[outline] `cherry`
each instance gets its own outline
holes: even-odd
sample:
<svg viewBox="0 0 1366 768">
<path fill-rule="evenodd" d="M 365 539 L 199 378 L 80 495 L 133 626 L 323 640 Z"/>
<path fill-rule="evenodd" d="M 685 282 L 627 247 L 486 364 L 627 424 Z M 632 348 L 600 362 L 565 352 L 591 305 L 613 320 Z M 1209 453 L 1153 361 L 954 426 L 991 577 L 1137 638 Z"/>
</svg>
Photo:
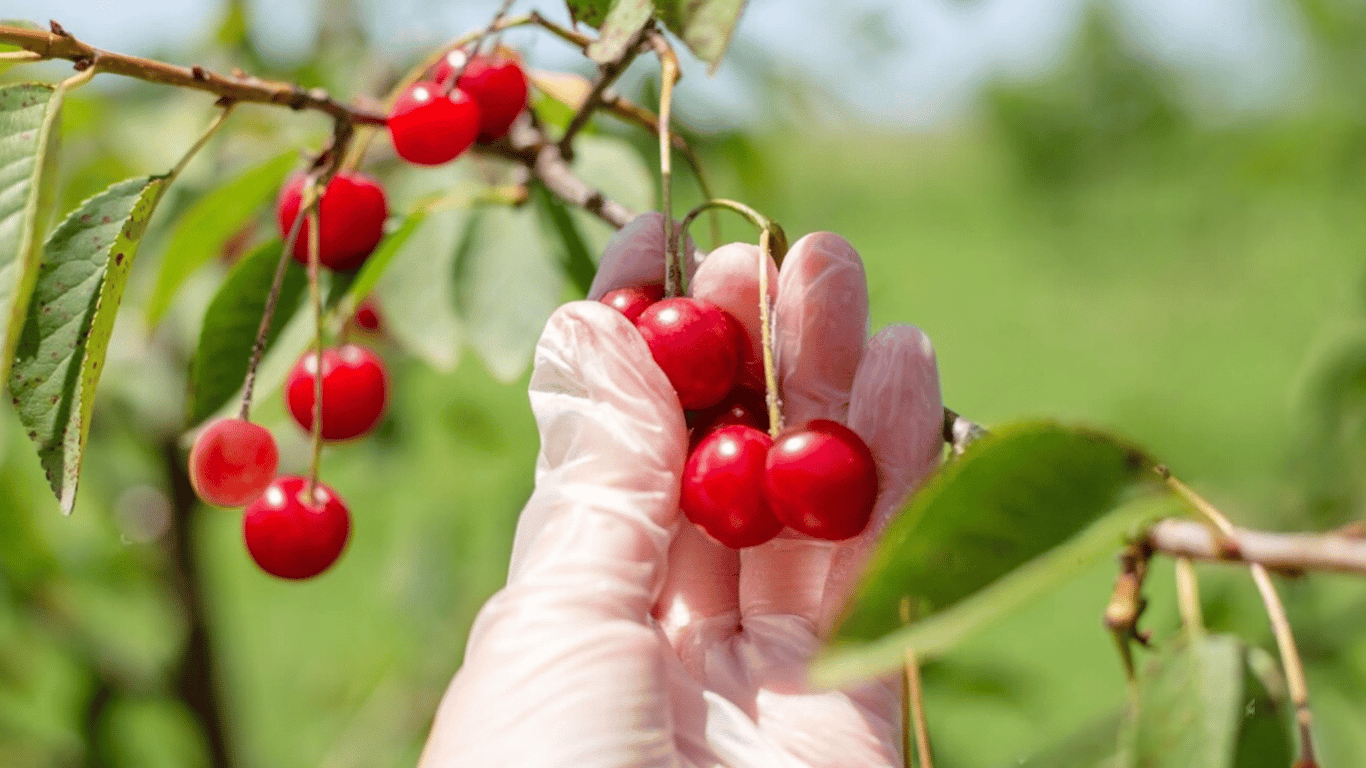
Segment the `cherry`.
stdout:
<svg viewBox="0 0 1366 768">
<path fill-rule="evenodd" d="M 377 303 L 373 298 L 368 297 L 361 301 L 355 312 L 354 317 L 357 326 L 372 333 L 378 331 L 382 322 Z"/>
<path fill-rule="evenodd" d="M 388 118 L 388 127 L 395 150 L 400 157 L 412 163 L 423 165 L 438 165 L 454 159 L 466 150 L 474 141 L 478 134 L 480 123 L 479 105 L 467 94 L 458 87 L 446 95 L 444 86 L 428 81 L 421 81 L 408 86 L 395 102 Z"/>
<path fill-rule="evenodd" d="M 766 433 L 743 425 L 722 426 L 703 438 L 686 462 L 682 477 L 680 507 L 687 518 L 719 542 L 734 549 L 757 545 L 774 538 L 784 526 L 769 509 L 764 497 L 765 458 L 773 442 Z"/>
<path fill-rule="evenodd" d="M 324 189 L 319 208 L 319 261 L 323 266 L 340 271 L 353 270 L 361 266 L 382 239 L 387 206 L 383 190 L 377 181 L 364 173 L 340 171 L 336 174 Z M 305 173 L 296 173 L 288 179 L 277 201 L 277 221 L 282 240 L 287 238 L 301 207 L 303 190 L 306 179 Z M 292 254 L 296 261 L 307 265 L 309 257 L 309 224 L 306 220 L 300 228 Z"/>
<path fill-rule="evenodd" d="M 776 438 L 772 449 L 768 452 L 764 480 L 764 495 L 774 515 L 790 528 L 820 539 L 839 540 L 850 538 L 863 530 L 870 519 L 878 488 L 876 469 L 870 449 L 852 430 L 834 421 L 818 419 L 785 431 Z"/>
<path fill-rule="evenodd" d="M 469 95 L 479 105 L 480 123 L 478 142 L 491 142 L 505 135 L 515 119 L 528 104 L 528 84 L 524 73 L 516 59 L 475 54 L 471 58 L 457 84 L 458 89 Z M 452 77 L 465 62 L 466 54 L 458 49 L 450 52 L 434 67 L 432 79 L 444 88 Z"/>
<path fill-rule="evenodd" d="M 688 411 L 709 408 L 722 400 L 735 384 L 739 359 L 735 338 L 728 315 L 717 306 L 701 300 L 683 297 L 662 300 L 646 308 L 636 320 L 636 325 L 650 350 L 653 357 L 677 393 L 681 406 Z"/>
<path fill-rule="evenodd" d="M 717 428 L 732 425 L 743 425 L 766 432 L 769 426 L 769 421 L 765 397 L 762 393 L 743 386 L 737 386 L 721 402 L 710 408 L 687 413 L 688 420 L 698 441 Z"/>
<path fill-rule="evenodd" d="M 350 533 L 350 516 L 345 505 L 332 489 L 321 483 L 314 484 L 312 501 L 305 497 L 308 481 L 300 476 L 281 476 L 269 485 L 261 496 L 246 509 L 243 522 L 243 534 L 247 548 L 254 561 L 267 573 L 286 579 L 307 579 L 322 573 L 336 561 L 345 547 Z"/>
<path fill-rule="evenodd" d="M 618 310 L 634 324 L 646 308 L 662 299 L 664 294 L 664 287 L 658 283 L 649 285 L 620 288 L 609 292 L 602 297 L 600 301 Z"/>
<path fill-rule="evenodd" d="M 382 362 L 376 354 L 364 346 L 347 344 L 340 347 L 325 349 L 322 356 L 322 419 L 321 434 L 324 440 L 346 440 L 366 433 L 378 423 L 386 407 L 386 373 Z M 289 374 L 286 383 L 286 403 L 291 416 L 306 432 L 313 430 L 314 380 L 317 370 L 316 353 L 311 350 L 301 357 Z"/>
<path fill-rule="evenodd" d="M 275 476 L 279 457 L 277 446 L 270 432 L 260 425 L 237 418 L 223 418 L 211 422 L 196 437 L 189 455 L 189 474 L 192 485 L 199 497 L 207 503 L 221 507 L 241 507 L 258 498 Z"/>
</svg>

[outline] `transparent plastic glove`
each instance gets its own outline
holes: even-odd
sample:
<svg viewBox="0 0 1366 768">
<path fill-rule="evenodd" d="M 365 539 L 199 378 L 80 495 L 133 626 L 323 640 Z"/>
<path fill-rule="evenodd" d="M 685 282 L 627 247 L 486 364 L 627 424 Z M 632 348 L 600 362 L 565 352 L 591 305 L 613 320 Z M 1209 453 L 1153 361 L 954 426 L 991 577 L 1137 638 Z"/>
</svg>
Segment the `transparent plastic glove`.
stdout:
<svg viewBox="0 0 1366 768">
<path fill-rule="evenodd" d="M 893 679 L 839 691 L 813 690 L 806 681 L 807 666 L 843 604 L 885 521 L 939 461 L 942 411 L 933 351 L 921 331 L 907 326 L 890 327 L 866 342 L 867 294 L 863 267 L 855 251 L 840 237 L 820 232 L 797 241 L 771 286 L 776 299 L 775 331 L 788 424 L 819 417 L 844 420 L 867 441 L 879 466 L 880 497 L 868 531 L 846 542 L 815 541 L 788 531 L 769 543 L 737 552 L 715 543 L 682 518 L 678 508 L 679 484 L 687 447 L 686 429 L 676 396 L 635 329 L 618 312 L 596 302 L 573 302 L 552 315 L 538 347 L 529 395 L 543 440 L 534 491 L 519 522 L 507 586 L 485 604 L 471 632 L 464 663 L 445 694 L 421 763 L 425 768 L 456 766 L 900 766 L 899 686 Z M 758 248 L 733 244 L 714 251 L 697 269 L 692 292 L 733 312 L 758 343 Z M 663 274 L 661 218 L 657 215 L 636 220 L 609 247 L 590 297 Z"/>
</svg>

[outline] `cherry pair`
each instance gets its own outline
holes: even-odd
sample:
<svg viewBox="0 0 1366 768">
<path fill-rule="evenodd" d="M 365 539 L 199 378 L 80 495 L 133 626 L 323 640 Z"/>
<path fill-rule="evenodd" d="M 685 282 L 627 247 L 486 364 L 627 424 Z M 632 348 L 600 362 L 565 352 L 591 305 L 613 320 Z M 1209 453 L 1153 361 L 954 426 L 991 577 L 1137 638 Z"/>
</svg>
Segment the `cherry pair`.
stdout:
<svg viewBox="0 0 1366 768">
<path fill-rule="evenodd" d="M 659 286 L 638 286 L 611 291 L 601 299 L 632 319 L 655 360 L 676 391 L 683 409 L 689 410 L 697 439 L 683 471 L 680 505 L 686 517 L 718 541 L 735 549 L 752 546 L 771 540 L 785 526 L 817 538 L 840 541 L 861 533 L 870 519 L 877 492 L 877 474 L 870 450 L 854 432 L 838 422 L 818 419 L 784 431 L 774 440 L 767 434 L 768 421 L 763 396 L 750 386 L 743 371 L 754 358 L 748 336 L 738 321 L 715 305 L 692 298 L 663 299 Z"/>
<path fill-rule="evenodd" d="M 396 153 L 405 160 L 419 165 L 439 165 L 456 158 L 477 140 L 487 143 L 502 137 L 527 104 L 528 88 L 524 73 L 515 59 L 475 55 L 467 59 L 466 54 L 458 49 L 450 52 L 435 66 L 429 78 L 412 84 L 396 100 L 389 114 L 388 127 Z M 459 72 L 459 81 L 452 82 Z"/>
</svg>

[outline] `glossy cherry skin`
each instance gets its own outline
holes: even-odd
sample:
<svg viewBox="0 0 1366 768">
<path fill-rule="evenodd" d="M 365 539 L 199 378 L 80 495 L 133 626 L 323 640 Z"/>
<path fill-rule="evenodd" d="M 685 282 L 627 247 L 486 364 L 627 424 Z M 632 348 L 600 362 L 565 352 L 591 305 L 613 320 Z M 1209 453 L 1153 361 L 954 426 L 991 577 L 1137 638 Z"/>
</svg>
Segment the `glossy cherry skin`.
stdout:
<svg viewBox="0 0 1366 768">
<path fill-rule="evenodd" d="M 337 173 L 325 188 L 319 206 L 319 263 L 338 272 L 358 269 L 375 249 L 383 236 L 383 227 L 388 211 L 383 189 L 375 179 L 363 173 L 342 171 Z M 288 179 L 277 201 L 277 224 L 282 240 L 286 241 L 301 207 L 306 174 L 298 173 Z M 301 264 L 307 264 L 309 258 L 310 228 L 306 220 L 301 225 L 291 256 Z"/>
<path fill-rule="evenodd" d="M 878 489 L 877 472 L 871 452 L 860 437 L 842 424 L 827 420 L 813 420 L 803 425 L 786 430 L 776 438 L 772 449 L 768 452 L 764 480 L 764 495 L 774 516 L 793 529 L 820 539 L 841 540 L 855 536 L 865 528 L 871 516 Z"/>
<path fill-rule="evenodd" d="M 305 498 L 308 481 L 300 476 L 282 476 L 270 484 L 261 496 L 246 509 L 243 521 L 243 535 L 248 551 L 258 566 L 271 575 L 286 579 L 307 579 L 322 573 L 336 561 L 344 549 L 350 533 L 350 515 L 342 500 L 327 485 L 315 483 L 312 501 Z"/>
<path fill-rule="evenodd" d="M 523 71 L 516 59 L 476 55 L 471 58 L 456 86 L 469 95 L 478 104 L 480 112 L 480 127 L 477 139 L 481 142 L 493 141 L 505 135 L 517 116 L 525 109 L 528 99 L 528 83 Z M 444 87 L 465 61 L 465 53 L 454 49 L 434 67 L 432 79 Z"/>
<path fill-rule="evenodd" d="M 373 333 L 381 329 L 382 319 L 377 304 L 373 298 L 368 297 L 361 301 L 354 315 L 356 325 L 362 329 Z"/>
<path fill-rule="evenodd" d="M 782 530 L 783 525 L 768 508 L 763 492 L 766 456 L 773 442 L 765 433 L 742 424 L 720 427 L 703 438 L 689 456 L 684 468 L 681 485 L 680 508 L 688 519 L 720 543 L 735 549 L 753 546 L 769 541 Z"/>
<path fill-rule="evenodd" d="M 649 285 L 620 288 L 609 292 L 602 297 L 600 301 L 618 310 L 634 324 L 646 308 L 662 299 L 664 294 L 664 287 L 658 283 Z"/>
<path fill-rule="evenodd" d="M 421 81 L 409 86 L 395 102 L 388 118 L 388 126 L 395 152 L 406 161 L 421 165 L 437 165 L 453 160 L 473 144 L 480 128 L 480 112 L 477 103 L 468 95 L 458 88 L 446 95 L 444 87 L 429 81 Z"/>
<path fill-rule="evenodd" d="M 322 417 L 321 434 L 324 440 L 346 440 L 365 434 L 377 424 L 384 413 L 387 399 L 387 379 L 383 363 L 375 353 L 363 346 L 348 344 L 340 347 L 324 349 L 322 359 Z M 299 359 L 287 378 L 285 396 L 289 412 L 302 429 L 312 432 L 315 383 L 316 353 L 310 350 Z"/>
<path fill-rule="evenodd" d="M 720 402 L 734 386 L 738 370 L 739 357 L 730 317 L 717 306 L 697 299 L 679 297 L 662 300 L 646 308 L 636 321 L 636 325 L 647 344 L 655 360 L 677 393 L 680 403 L 685 410 L 698 410 L 708 408 Z"/>
<path fill-rule="evenodd" d="M 222 418 L 214 421 L 205 427 L 196 438 L 191 449 L 188 463 L 191 482 L 198 496 L 206 503 L 221 507 L 241 507 L 257 499 L 274 478 L 279 459 L 278 448 L 270 432 L 261 425 L 235 418 Z"/>
</svg>

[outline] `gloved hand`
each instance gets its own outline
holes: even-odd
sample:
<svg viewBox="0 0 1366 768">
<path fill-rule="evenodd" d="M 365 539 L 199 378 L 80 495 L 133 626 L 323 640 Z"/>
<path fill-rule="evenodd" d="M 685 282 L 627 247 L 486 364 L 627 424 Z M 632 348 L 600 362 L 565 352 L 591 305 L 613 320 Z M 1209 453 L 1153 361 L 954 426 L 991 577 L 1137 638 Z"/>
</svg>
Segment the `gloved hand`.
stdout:
<svg viewBox="0 0 1366 768">
<path fill-rule="evenodd" d="M 485 605 L 472 628 L 465 660 L 442 701 L 420 765 L 428 768 L 463 766 L 900 766 L 899 682 L 892 678 L 841 691 L 812 690 L 805 670 L 842 606 L 888 518 L 937 465 L 941 452 L 942 408 L 934 356 L 927 338 L 915 327 L 891 326 L 867 341 L 868 306 L 864 270 L 856 251 L 839 236 L 817 232 L 794 243 L 778 276 L 771 263 L 777 358 L 787 424 L 823 417 L 845 422 L 868 442 L 877 463 L 881 493 L 868 531 L 846 542 L 819 541 L 786 531 L 773 541 L 737 552 L 713 542 L 680 515 L 677 498 L 689 439 L 676 396 L 632 324 L 616 311 L 595 301 L 570 303 L 553 314 L 538 345 L 529 394 L 542 439 L 534 491 L 518 523 L 507 586 Z M 746 326 L 758 350 L 758 248 L 734 243 L 715 250 L 696 269 L 690 293 L 722 306 Z M 663 275 L 662 216 L 644 215 L 620 232 L 605 254 L 590 299 L 619 287 L 656 281 Z"/>
</svg>

